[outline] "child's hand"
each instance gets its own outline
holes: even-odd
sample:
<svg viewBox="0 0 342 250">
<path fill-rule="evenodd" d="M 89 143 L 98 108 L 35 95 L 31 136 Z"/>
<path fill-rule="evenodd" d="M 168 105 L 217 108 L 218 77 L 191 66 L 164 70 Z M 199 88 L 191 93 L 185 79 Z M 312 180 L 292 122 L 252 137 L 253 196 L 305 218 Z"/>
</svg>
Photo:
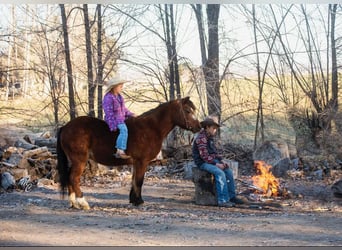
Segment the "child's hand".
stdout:
<svg viewBox="0 0 342 250">
<path fill-rule="evenodd" d="M 228 162 L 223 160 L 224 161 L 222 161 L 225 167 L 225 168 L 229 168 L 229 163 Z"/>
<path fill-rule="evenodd" d="M 225 165 L 222 163 L 216 163 L 216 166 L 221 169 L 223 169 L 221 170 L 225 169 Z"/>
</svg>

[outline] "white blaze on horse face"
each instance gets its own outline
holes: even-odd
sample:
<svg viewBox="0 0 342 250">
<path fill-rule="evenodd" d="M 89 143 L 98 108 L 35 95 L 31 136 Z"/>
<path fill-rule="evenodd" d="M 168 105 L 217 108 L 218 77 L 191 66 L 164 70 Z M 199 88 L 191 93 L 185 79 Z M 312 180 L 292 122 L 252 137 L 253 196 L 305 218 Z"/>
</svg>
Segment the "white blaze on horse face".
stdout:
<svg viewBox="0 0 342 250">
<path fill-rule="evenodd" d="M 190 108 L 191 116 L 191 117 L 193 120 L 197 120 L 197 118 L 195 114 L 195 110 L 192 108 Z"/>
</svg>

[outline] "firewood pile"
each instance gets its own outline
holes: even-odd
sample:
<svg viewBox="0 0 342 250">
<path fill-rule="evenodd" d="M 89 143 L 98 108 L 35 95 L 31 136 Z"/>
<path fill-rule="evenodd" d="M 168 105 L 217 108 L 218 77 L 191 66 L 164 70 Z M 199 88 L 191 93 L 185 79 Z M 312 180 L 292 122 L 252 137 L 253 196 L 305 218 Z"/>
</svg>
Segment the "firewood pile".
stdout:
<svg viewBox="0 0 342 250">
<path fill-rule="evenodd" d="M 56 138 L 47 138 L 46 134 L 41 135 L 43 136 L 34 139 L 26 135 L 23 138 L 16 141 L 13 146 L 10 146 L 4 149 L 0 148 L 0 169 L 1 177 L 0 182 L 2 190 L 10 190 L 16 188 L 28 191 L 40 183 L 44 183 L 44 184 L 57 182 L 58 178 L 56 168 L 57 163 L 56 150 Z"/>
</svg>

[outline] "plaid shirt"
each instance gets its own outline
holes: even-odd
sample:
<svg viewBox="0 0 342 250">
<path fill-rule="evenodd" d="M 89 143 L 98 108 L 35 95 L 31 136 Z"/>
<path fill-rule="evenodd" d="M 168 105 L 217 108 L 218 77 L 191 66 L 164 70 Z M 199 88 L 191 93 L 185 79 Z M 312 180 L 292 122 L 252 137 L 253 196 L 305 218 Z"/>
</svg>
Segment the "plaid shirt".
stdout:
<svg viewBox="0 0 342 250">
<path fill-rule="evenodd" d="M 199 167 L 204 163 L 215 164 L 221 161 L 222 157 L 217 153 L 217 150 L 214 141 L 214 137 L 209 134 L 204 130 L 206 129 L 202 129 L 199 133 L 194 141 L 192 148 L 192 152 L 195 164 Z"/>
<path fill-rule="evenodd" d="M 108 125 L 111 131 L 112 131 L 116 130 L 118 125 L 124 123 L 124 122 L 128 117 L 133 116 L 133 113 L 129 111 L 126 107 L 124 102 L 124 98 L 119 94 L 118 95 L 114 95 L 110 92 L 108 92 L 104 97 L 102 103 L 102 105 L 105 115 L 104 119 Z"/>
</svg>

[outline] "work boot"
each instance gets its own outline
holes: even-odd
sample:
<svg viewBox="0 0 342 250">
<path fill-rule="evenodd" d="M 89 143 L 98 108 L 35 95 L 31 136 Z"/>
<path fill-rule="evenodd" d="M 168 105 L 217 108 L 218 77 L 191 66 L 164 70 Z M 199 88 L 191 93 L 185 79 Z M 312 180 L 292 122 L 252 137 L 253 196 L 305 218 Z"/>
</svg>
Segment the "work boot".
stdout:
<svg viewBox="0 0 342 250">
<path fill-rule="evenodd" d="M 234 197 L 230 199 L 230 202 L 232 202 L 236 204 L 244 204 L 245 202 L 245 201 L 239 198 L 235 197 Z"/>
<path fill-rule="evenodd" d="M 228 201 L 226 202 L 218 203 L 218 207 L 227 207 L 228 208 L 236 206 L 235 205 L 235 203 Z"/>
</svg>

